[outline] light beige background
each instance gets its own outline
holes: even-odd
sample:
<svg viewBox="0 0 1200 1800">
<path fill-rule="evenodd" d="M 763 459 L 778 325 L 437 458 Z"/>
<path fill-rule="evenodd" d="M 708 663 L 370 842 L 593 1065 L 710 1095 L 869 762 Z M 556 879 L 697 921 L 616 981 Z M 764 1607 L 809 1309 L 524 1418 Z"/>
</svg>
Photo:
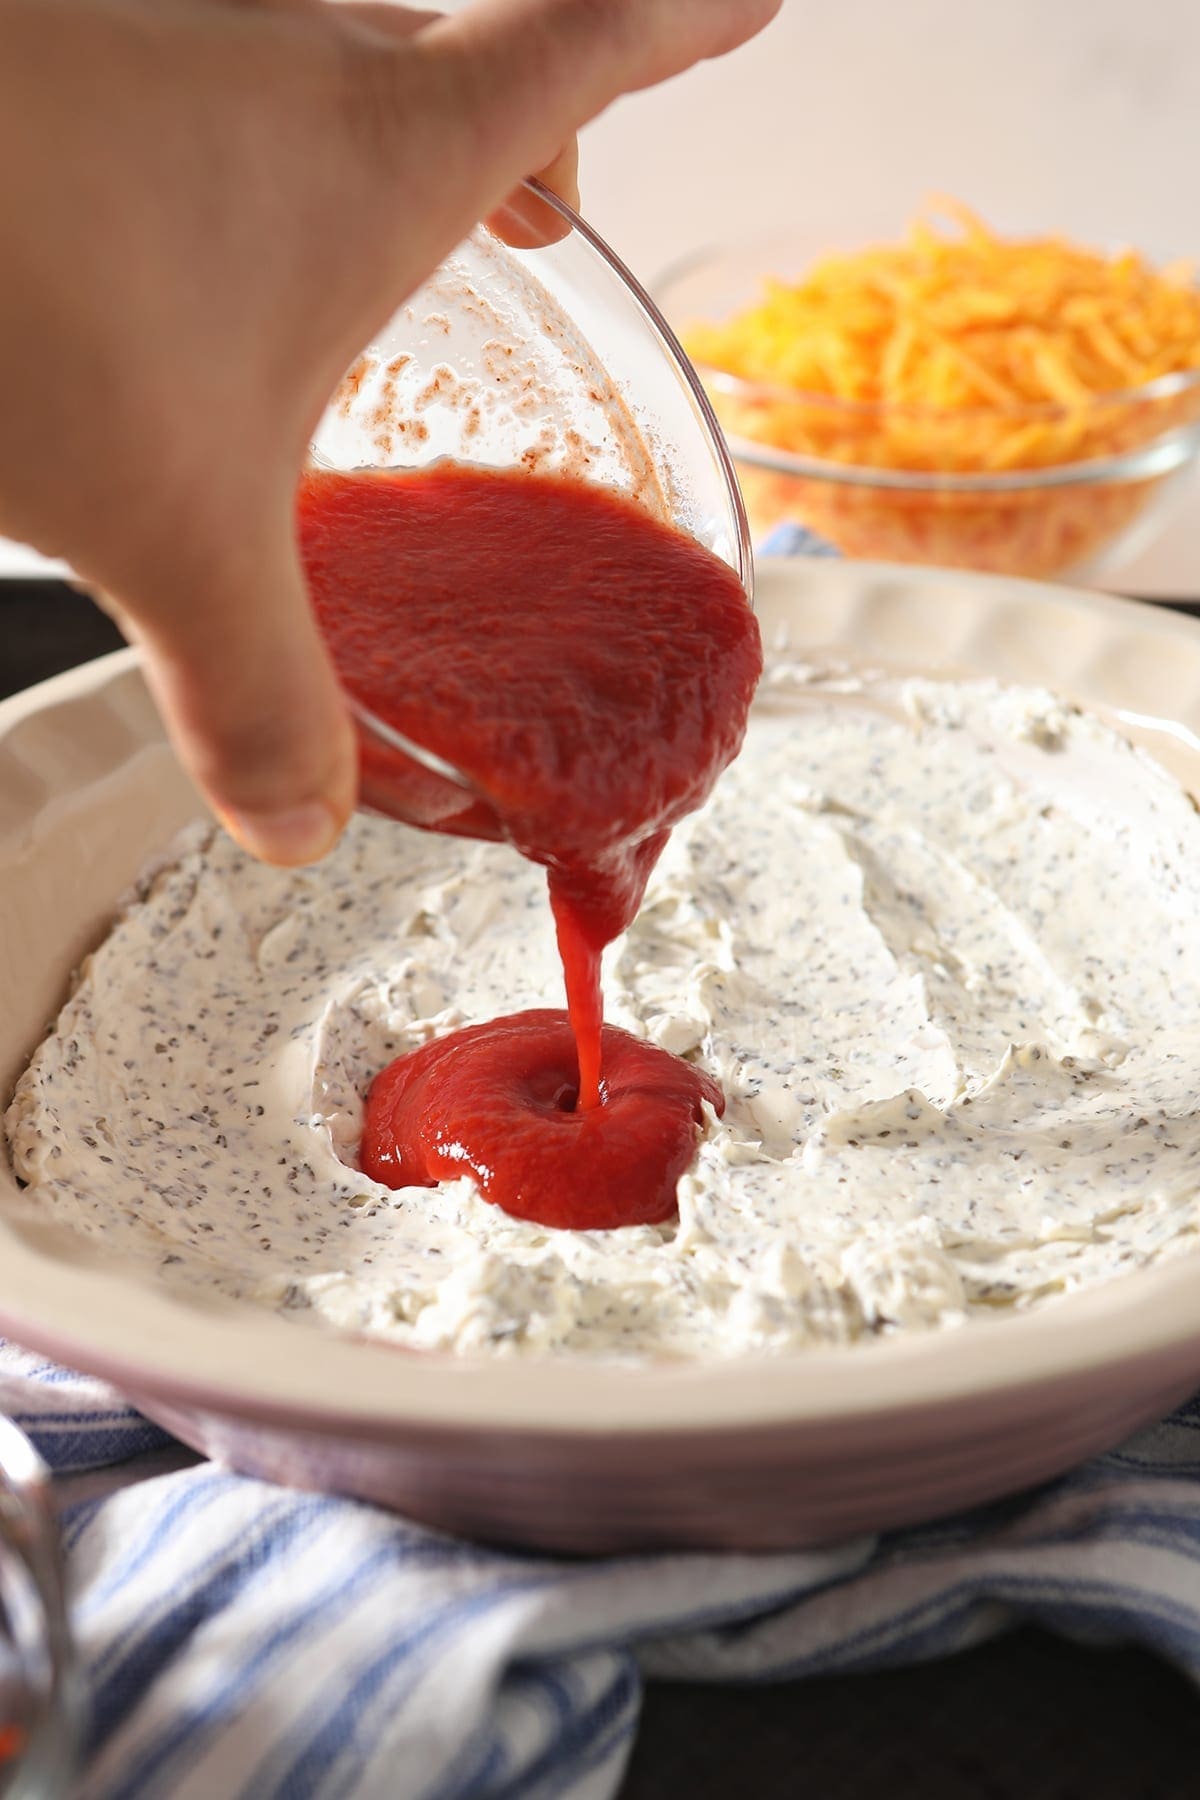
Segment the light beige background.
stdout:
<svg viewBox="0 0 1200 1800">
<path fill-rule="evenodd" d="M 586 213 L 645 280 L 702 244 L 793 229 L 816 242 L 893 231 L 928 191 L 955 191 L 1005 228 L 1064 228 L 1096 241 L 1127 239 L 1166 254 L 1200 253 L 1200 0 L 786 0 L 780 15 L 760 38 L 732 56 L 618 104 L 584 133 L 584 196 Z M 1200 593 L 1200 480 L 1179 518 L 1156 547 L 1114 580 L 1138 591 Z"/>
</svg>

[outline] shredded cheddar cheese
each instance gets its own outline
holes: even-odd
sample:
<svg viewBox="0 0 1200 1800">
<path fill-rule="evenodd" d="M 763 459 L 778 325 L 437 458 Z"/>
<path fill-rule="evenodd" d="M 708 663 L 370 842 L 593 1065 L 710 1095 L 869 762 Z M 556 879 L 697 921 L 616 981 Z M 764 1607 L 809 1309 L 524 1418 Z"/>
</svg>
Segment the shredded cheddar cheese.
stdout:
<svg viewBox="0 0 1200 1800">
<path fill-rule="evenodd" d="M 1145 393 L 1161 377 L 1200 371 L 1200 293 L 1189 265 L 1154 268 L 1133 250 L 1107 256 L 1056 237 L 1002 239 L 957 201 L 941 200 L 911 226 L 904 242 L 823 257 L 797 282 L 768 279 L 757 303 L 724 322 L 695 322 L 682 333 L 686 349 L 707 373 L 719 413 L 730 434 L 800 456 L 859 468 L 959 474 L 1004 474 L 1121 455 L 1200 417 L 1200 379 Z M 803 488 L 804 504 L 786 508 L 854 553 L 959 563 L 1045 574 L 1083 557 L 1139 508 L 1156 483 L 1125 480 L 1120 486 L 983 498 L 847 488 L 822 493 L 817 478 L 753 476 L 748 486 L 787 480 Z M 998 531 L 1027 532 L 1040 530 L 1036 554 L 999 542 Z M 1055 529 L 1042 533 L 1037 508 L 1055 511 Z"/>
<path fill-rule="evenodd" d="M 1200 368 L 1200 295 L 1186 266 L 1155 271 L 1132 250 L 1108 257 L 1055 238 L 1005 240 L 996 236 L 967 209 L 947 200 L 939 204 L 960 224 L 958 233 L 940 233 L 929 219 L 916 221 L 904 243 L 823 258 L 795 285 L 769 279 L 761 302 L 725 323 L 694 325 L 686 335 L 687 349 L 698 361 L 756 383 L 859 404 L 960 413 L 1090 406 L 1097 398 L 1136 388 L 1167 374 Z M 996 437 L 1004 436 L 1005 422 L 993 420 Z"/>
</svg>

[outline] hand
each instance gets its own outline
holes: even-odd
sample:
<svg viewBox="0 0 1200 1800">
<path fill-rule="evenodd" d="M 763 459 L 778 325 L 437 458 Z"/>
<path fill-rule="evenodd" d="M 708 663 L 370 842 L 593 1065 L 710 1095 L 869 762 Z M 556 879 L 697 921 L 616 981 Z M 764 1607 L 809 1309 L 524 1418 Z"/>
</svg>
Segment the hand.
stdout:
<svg viewBox="0 0 1200 1800">
<path fill-rule="evenodd" d="M 548 166 L 561 189 L 573 184 L 573 132 L 622 92 L 657 81 L 747 38 L 777 11 L 778 0 L 487 0 L 447 17 L 384 5 L 330 5 L 321 0 L 0 0 L 0 381 L 0 531 L 67 560 L 143 646 L 148 676 L 181 757 L 228 827 L 252 852 L 282 864 L 314 860 L 331 847 L 356 800 L 356 755 L 345 707 L 311 617 L 294 540 L 293 499 L 308 440 L 340 375 L 400 302 L 529 171 Z"/>
</svg>

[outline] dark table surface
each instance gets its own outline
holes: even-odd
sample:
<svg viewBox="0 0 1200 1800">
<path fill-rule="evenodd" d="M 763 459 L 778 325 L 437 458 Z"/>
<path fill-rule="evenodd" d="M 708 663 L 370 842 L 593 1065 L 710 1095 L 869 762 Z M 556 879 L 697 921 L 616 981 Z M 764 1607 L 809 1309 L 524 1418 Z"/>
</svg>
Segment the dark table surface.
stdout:
<svg viewBox="0 0 1200 1800">
<path fill-rule="evenodd" d="M 962 1800 L 1200 1800 L 1200 1702 L 1191 1683 L 1146 1652 L 1132 1648 L 1083 1649 L 1023 1626 L 951 1661 L 905 1669 L 761 1687 L 651 1686 L 621 1800 Z M 0 582 L 0 697 L 120 645 L 120 635 L 89 601 L 54 582 Z"/>
</svg>

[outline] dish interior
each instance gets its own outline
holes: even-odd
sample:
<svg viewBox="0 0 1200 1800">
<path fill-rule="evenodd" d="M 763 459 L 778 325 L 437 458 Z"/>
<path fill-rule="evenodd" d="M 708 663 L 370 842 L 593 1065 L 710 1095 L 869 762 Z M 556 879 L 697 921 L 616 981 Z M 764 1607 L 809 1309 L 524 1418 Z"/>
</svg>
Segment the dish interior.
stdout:
<svg viewBox="0 0 1200 1800">
<path fill-rule="evenodd" d="M 55 710 L 18 710 L 2 743 L 7 770 L 21 770 L 23 793 L 6 781 L 4 859 L 8 922 L 0 950 L 14 1005 L 2 1071 L 10 1087 L 63 993 L 69 968 L 103 933 L 115 898 L 154 848 L 195 812 L 195 801 L 161 741 L 135 670 L 78 679 Z M 957 675 L 981 664 L 1014 681 L 1058 675 L 1054 685 L 1120 715 L 1121 726 L 1180 777 L 1195 784 L 1200 761 L 1192 728 L 1200 719 L 1200 651 L 1190 634 L 1162 630 L 1130 608 L 1008 584 L 908 578 L 891 571 L 786 569 L 766 574 L 760 610 L 774 654 L 900 669 L 913 666 L 913 625 L 919 618 L 924 636 L 940 617 L 943 652 L 934 661 L 940 672 Z M 171 1317 L 195 1353 L 204 1339 L 204 1380 L 246 1386 L 246 1352 L 256 1343 L 268 1354 L 255 1368 L 255 1390 L 293 1396 L 319 1357 L 275 1320 L 232 1316 L 224 1302 L 196 1294 L 165 1294 L 136 1279 L 138 1321 L 115 1317 L 131 1279 L 108 1269 L 104 1252 L 48 1226 L 21 1221 L 10 1200 L 2 1228 L 14 1259 L 35 1276 L 24 1293 L 1 1296 L 8 1319 L 26 1317 L 29 1342 L 54 1332 L 90 1346 L 92 1363 L 132 1356 Z M 1047 1329 L 1051 1314 L 1011 1323 L 1013 1356 L 1069 1355 L 1069 1316 L 1126 1315 L 1121 1291 L 1143 1282 L 1173 1291 L 1175 1271 L 1155 1270 L 1057 1304 L 1061 1330 Z M 405 1359 L 362 1344 L 321 1342 L 319 1356 L 361 1377 L 354 1399 L 377 1406 L 389 1389 L 383 1369 L 391 1364 L 391 1403 L 411 1406 Z M 933 1371 L 936 1347 L 895 1342 L 848 1354 L 823 1350 L 811 1359 L 813 1378 L 857 1359 L 865 1375 L 847 1375 L 851 1387 L 883 1393 L 882 1361 Z M 767 1406 L 814 1402 L 810 1381 L 776 1368 L 762 1386 Z M 473 1360 L 435 1357 L 429 1361 L 456 1391 Z M 536 1371 L 544 1398 L 568 1394 L 552 1367 Z M 1158 722 L 1165 680 L 1174 685 L 1178 716 L 1167 725 Z M 1055 669 L 1046 649 L 1057 630 L 1070 650 Z M 659 1369 L 652 1378 L 666 1392 L 687 1375 Z M 58 1309 L 86 1292 L 91 1303 L 71 1318 Z M 88 740 L 86 751 L 71 739 L 72 706 Z M 497 1392 L 504 1373 L 493 1369 L 484 1387 Z"/>
</svg>

